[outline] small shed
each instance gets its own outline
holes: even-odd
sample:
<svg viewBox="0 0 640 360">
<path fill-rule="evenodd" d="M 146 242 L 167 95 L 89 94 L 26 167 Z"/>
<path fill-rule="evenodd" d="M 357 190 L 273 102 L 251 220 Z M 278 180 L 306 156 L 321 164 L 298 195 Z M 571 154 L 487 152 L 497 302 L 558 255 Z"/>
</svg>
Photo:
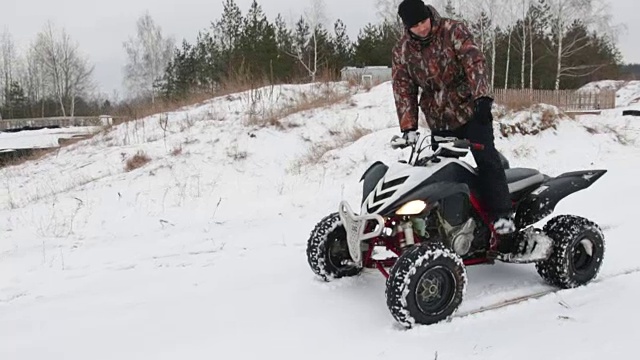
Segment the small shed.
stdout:
<svg viewBox="0 0 640 360">
<path fill-rule="evenodd" d="M 344 81 L 354 82 L 361 85 L 367 85 L 371 86 L 392 80 L 392 72 L 390 67 L 384 66 L 369 66 L 367 67 L 344 67 L 341 71 L 341 80 Z"/>
</svg>

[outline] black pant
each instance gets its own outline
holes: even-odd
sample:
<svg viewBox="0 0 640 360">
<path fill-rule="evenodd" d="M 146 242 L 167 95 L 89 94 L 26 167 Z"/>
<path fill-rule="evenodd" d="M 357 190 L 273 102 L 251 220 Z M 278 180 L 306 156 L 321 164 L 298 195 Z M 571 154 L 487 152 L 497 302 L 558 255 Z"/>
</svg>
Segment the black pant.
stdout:
<svg viewBox="0 0 640 360">
<path fill-rule="evenodd" d="M 494 143 L 493 127 L 491 122 L 485 124 L 475 120 L 471 120 L 466 124 L 454 130 L 442 131 L 432 131 L 432 136 L 440 136 L 447 137 L 454 136 L 461 139 L 467 139 L 472 142 L 484 145 L 484 150 L 471 150 L 478 167 L 478 190 L 481 201 L 486 207 L 493 219 L 510 214 L 512 211 L 512 206 L 504 169 L 502 162 Z"/>
</svg>

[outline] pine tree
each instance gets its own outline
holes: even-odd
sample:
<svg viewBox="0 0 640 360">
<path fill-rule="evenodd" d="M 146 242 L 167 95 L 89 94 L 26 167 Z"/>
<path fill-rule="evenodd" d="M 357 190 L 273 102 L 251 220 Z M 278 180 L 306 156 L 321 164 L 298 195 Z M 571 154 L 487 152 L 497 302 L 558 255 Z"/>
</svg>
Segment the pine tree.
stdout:
<svg viewBox="0 0 640 360">
<path fill-rule="evenodd" d="M 367 24 L 360 32 L 356 43 L 354 46 L 354 63 L 358 66 L 391 66 L 392 51 L 397 39 L 392 25 L 383 23 L 378 25 Z"/>
<path fill-rule="evenodd" d="M 279 13 L 275 20 L 275 28 L 276 42 L 278 51 L 277 60 L 274 65 L 274 72 L 277 79 L 281 80 L 290 79 L 294 76 L 293 71 L 295 66 L 295 62 L 293 58 L 286 53 L 291 50 L 293 46 L 293 35 L 291 30 L 287 26 L 284 20 Z"/>
<path fill-rule="evenodd" d="M 449 18 L 458 20 L 462 20 L 462 16 L 458 13 L 452 1 L 453 0 L 447 0 L 444 10 L 444 12 L 445 16 Z"/>
<path fill-rule="evenodd" d="M 12 81 L 9 87 L 7 94 L 6 102 L 5 106 L 7 118 L 21 118 L 25 116 L 25 112 L 26 98 L 23 89 L 17 81 Z"/>
<path fill-rule="evenodd" d="M 545 68 L 544 62 L 547 48 L 550 48 L 546 34 L 549 27 L 550 8 L 546 0 L 538 0 L 531 3 L 526 19 L 529 33 L 529 63 L 530 67 L 529 80 L 529 88 L 532 89 L 534 88 L 534 73 L 537 73 L 536 69 Z M 535 86 L 542 87 L 539 82 Z"/>
<path fill-rule="evenodd" d="M 268 21 L 261 7 L 256 0 L 253 0 L 242 25 L 243 31 L 238 39 L 237 48 L 237 56 L 241 61 L 245 69 L 245 73 L 251 80 L 267 77 L 272 79 L 273 73 L 273 64 L 277 59 L 278 51 L 275 27 Z"/>
<path fill-rule="evenodd" d="M 348 36 L 347 31 L 346 25 L 339 18 L 334 25 L 333 53 L 333 57 L 332 62 L 335 70 L 340 70 L 344 67 L 351 63 L 352 60 L 353 46 Z"/>
<path fill-rule="evenodd" d="M 492 28 L 492 24 L 491 20 L 486 12 L 482 11 L 479 17 L 475 22 L 471 24 L 470 29 L 472 32 L 481 49 L 484 53 L 489 47 L 490 37 L 490 33 Z"/>
<path fill-rule="evenodd" d="M 237 51 L 241 35 L 244 31 L 244 21 L 242 13 L 240 9 L 234 0 L 225 0 L 220 20 L 214 23 L 212 27 L 212 37 L 219 47 L 220 52 L 219 56 L 225 71 L 223 72 L 228 73 L 235 61 L 237 56 Z"/>
</svg>

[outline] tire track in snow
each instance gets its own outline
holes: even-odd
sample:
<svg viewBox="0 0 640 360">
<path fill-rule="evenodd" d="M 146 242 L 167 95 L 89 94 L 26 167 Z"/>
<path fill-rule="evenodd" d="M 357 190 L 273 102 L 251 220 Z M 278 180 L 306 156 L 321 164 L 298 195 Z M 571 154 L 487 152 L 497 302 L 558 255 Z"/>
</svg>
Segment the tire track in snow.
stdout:
<svg viewBox="0 0 640 360">
<path fill-rule="evenodd" d="M 512 298 L 493 303 L 493 304 L 481 307 L 476 309 L 466 311 L 462 313 L 454 315 L 450 319 L 462 318 L 499 309 L 526 302 L 526 301 L 541 298 L 545 296 L 561 292 L 565 290 L 570 290 L 572 289 L 551 288 L 550 289 L 527 295 Z M 640 267 L 635 268 L 612 274 L 602 277 L 593 281 L 589 284 L 583 287 L 573 288 L 574 289 L 578 289 L 586 287 L 592 284 L 598 284 L 610 279 L 629 275 L 637 273 L 640 273 Z"/>
</svg>

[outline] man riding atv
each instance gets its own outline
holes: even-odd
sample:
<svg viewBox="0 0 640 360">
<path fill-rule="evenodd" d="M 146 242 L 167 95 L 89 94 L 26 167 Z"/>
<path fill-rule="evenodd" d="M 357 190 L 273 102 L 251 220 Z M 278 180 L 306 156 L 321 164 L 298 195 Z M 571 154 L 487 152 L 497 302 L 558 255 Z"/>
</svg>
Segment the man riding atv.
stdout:
<svg viewBox="0 0 640 360">
<path fill-rule="evenodd" d="M 489 211 L 494 229 L 501 237 L 499 252 L 525 259 L 534 246 L 525 241 L 517 245 L 513 235 L 516 230 L 513 211 L 503 165 L 499 154 L 494 144 L 492 108 L 493 100 L 486 74 L 485 57 L 475 42 L 468 28 L 461 22 L 441 17 L 435 9 L 419 0 L 405 0 L 399 5 L 398 12 L 406 29 L 405 33 L 393 49 L 393 64 L 392 69 L 394 97 L 404 142 L 411 143 L 417 142 L 418 118 L 418 107 L 422 109 L 431 132 L 434 149 L 438 146 L 433 140 L 436 136 L 461 138 L 483 145 L 484 149 L 472 151 L 478 170 L 479 196 Z"/>
</svg>

